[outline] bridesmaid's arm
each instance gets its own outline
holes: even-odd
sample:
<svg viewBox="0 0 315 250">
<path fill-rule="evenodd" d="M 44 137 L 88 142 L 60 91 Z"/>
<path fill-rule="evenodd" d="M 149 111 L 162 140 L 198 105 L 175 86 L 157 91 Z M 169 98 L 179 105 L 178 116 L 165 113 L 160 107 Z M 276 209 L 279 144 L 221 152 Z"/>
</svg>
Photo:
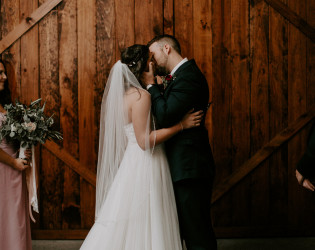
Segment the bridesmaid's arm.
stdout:
<svg viewBox="0 0 315 250">
<path fill-rule="evenodd" d="M 27 164 L 27 160 L 25 160 L 17 158 L 16 159 L 12 157 L 0 148 L 0 162 L 1 162 L 17 170 L 22 171 L 28 167 L 30 166 L 28 165 Z"/>
</svg>

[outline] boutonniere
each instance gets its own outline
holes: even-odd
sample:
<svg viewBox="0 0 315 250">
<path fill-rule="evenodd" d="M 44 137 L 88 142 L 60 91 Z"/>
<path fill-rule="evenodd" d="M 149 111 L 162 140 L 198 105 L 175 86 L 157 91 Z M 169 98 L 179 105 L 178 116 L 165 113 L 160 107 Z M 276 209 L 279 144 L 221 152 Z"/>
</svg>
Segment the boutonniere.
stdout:
<svg viewBox="0 0 315 250">
<path fill-rule="evenodd" d="M 166 89 L 169 84 L 174 80 L 177 78 L 172 76 L 173 75 L 169 75 L 171 74 L 164 76 L 160 77 L 162 78 L 162 82 L 164 86 L 164 89 Z"/>
</svg>

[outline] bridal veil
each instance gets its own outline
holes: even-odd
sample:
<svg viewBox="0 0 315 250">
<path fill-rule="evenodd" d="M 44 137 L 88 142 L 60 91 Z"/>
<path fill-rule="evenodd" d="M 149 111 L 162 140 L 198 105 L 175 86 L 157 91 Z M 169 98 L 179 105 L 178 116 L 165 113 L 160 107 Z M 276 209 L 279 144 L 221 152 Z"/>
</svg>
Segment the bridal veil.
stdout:
<svg viewBox="0 0 315 250">
<path fill-rule="evenodd" d="M 141 85 L 133 73 L 129 70 L 128 66 L 119 60 L 112 68 L 104 91 L 101 107 L 100 121 L 99 148 L 97 169 L 96 192 L 96 197 L 95 218 L 97 218 L 98 214 L 116 174 L 125 151 L 127 143 L 127 138 L 124 130 L 128 120 L 128 114 L 125 102 L 125 96 L 127 91 L 132 87 L 139 89 L 142 89 Z M 147 120 L 147 127 L 146 131 L 148 136 L 150 131 L 150 113 Z M 146 135 L 146 149 L 149 149 L 149 137 Z"/>
</svg>

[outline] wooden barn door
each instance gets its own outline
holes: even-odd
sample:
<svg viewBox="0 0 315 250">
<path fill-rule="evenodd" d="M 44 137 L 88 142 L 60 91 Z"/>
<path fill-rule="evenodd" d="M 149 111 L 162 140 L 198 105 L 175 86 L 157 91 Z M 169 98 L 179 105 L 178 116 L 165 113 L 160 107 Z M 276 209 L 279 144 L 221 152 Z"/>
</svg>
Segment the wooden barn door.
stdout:
<svg viewBox="0 0 315 250">
<path fill-rule="evenodd" d="M 212 75 L 211 79 L 213 102 L 212 118 L 213 124 L 213 149 L 217 167 L 217 174 L 213 197 L 213 214 L 215 229 L 218 236 L 225 237 L 229 236 L 236 237 L 267 236 L 314 235 L 314 216 L 315 202 L 313 194 L 298 186 L 295 176 L 296 165 L 306 148 L 306 143 L 310 125 L 314 119 L 315 90 L 314 71 L 314 17 L 311 13 L 315 8 L 314 1 L 244 0 L 212 0 Z"/>
<path fill-rule="evenodd" d="M 314 118 L 315 90 L 314 75 L 314 1 L 273 0 L 65 0 L 11 0 L 1 1 L 0 50 L 3 58 L 11 62 L 15 70 L 16 87 L 14 91 L 24 103 L 39 97 L 47 101 L 46 112 L 54 115 L 56 128 L 62 131 L 65 140 L 59 143 L 49 142 L 37 149 L 39 185 L 40 214 L 36 216 L 37 222 L 32 225 L 33 239 L 83 239 L 94 222 L 95 182 L 98 145 L 99 116 L 101 100 L 107 77 L 113 64 L 119 59 L 121 49 L 136 43 L 146 43 L 157 34 L 174 34 L 182 45 L 183 57 L 194 58 L 208 80 L 211 104 L 206 117 L 206 123 L 217 166 L 217 173 L 213 196 L 213 214 L 215 230 L 218 237 L 241 237 L 277 235 L 315 235 L 313 214 L 315 203 L 313 195 L 297 185 L 294 174 L 295 165 L 305 149 L 308 130 Z"/>
</svg>

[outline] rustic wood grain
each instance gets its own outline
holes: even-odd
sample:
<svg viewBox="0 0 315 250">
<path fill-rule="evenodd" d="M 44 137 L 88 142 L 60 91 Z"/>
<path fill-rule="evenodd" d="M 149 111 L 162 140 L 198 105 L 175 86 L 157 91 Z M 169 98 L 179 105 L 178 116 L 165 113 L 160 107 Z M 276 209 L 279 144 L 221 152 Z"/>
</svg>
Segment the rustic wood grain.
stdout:
<svg viewBox="0 0 315 250">
<path fill-rule="evenodd" d="M 19 99 L 22 103 L 29 104 L 33 101 L 39 98 L 39 50 L 38 29 L 38 25 L 35 25 L 32 30 L 25 34 L 20 40 L 20 67 L 21 73 L 20 90 L 20 94 Z M 36 10 L 38 6 L 38 1 L 34 0 L 29 1 L 20 1 L 20 20 L 24 19 Z M 35 161 L 40 164 L 40 152 L 39 147 L 36 147 L 35 152 Z M 39 177 L 39 184 L 40 182 L 40 171 L 41 167 L 39 165 L 36 170 Z M 39 202 L 39 209 L 41 212 L 41 195 L 40 193 L 38 198 Z M 38 221 L 38 216 L 35 212 L 35 218 L 38 222 L 42 223 L 41 219 Z"/>
<path fill-rule="evenodd" d="M 34 238 L 69 239 L 84 238 L 94 220 L 94 199 L 97 157 L 100 103 L 107 78 L 112 65 L 120 58 L 120 50 L 135 43 L 147 43 L 154 35 L 163 33 L 175 35 L 181 43 L 184 57 L 195 58 L 198 65 L 205 74 L 209 84 L 211 106 L 206 117 L 206 122 L 217 167 L 212 210 L 216 234 L 223 237 L 280 236 L 313 236 L 312 226 L 315 222 L 312 216 L 315 201 L 311 193 L 297 185 L 294 173 L 296 164 L 305 150 L 306 140 L 314 114 L 312 108 L 315 103 L 314 62 L 314 42 L 297 29 L 293 20 L 304 20 L 313 30 L 315 0 L 281 0 L 283 9 L 292 11 L 285 17 L 263 0 L 200 0 L 152 0 L 148 1 L 132 0 L 63 0 L 53 12 L 59 15 L 48 14 L 1 54 L 2 58 L 13 63 L 17 81 L 16 92 L 24 103 L 39 97 L 48 98 L 52 105 L 46 111 L 60 113 L 60 128 L 64 136 L 64 141 L 57 144 L 49 141 L 42 149 L 42 158 L 36 153 L 40 169 L 40 215 L 36 218 L 38 223 L 32 226 Z M 4 38 L 37 9 L 39 3 L 43 5 L 53 2 L 45 0 L 35 1 L 10 0 L 0 2 L 1 19 L 0 37 Z M 56 213 L 52 214 L 52 208 L 56 208 Z M 280 0 L 268 0 L 276 3 Z M 300 115 L 308 111 L 308 115 Z"/>
<path fill-rule="evenodd" d="M 211 46 L 212 42 L 211 23 L 211 6 L 209 1 L 203 0 L 195 3 L 193 7 L 193 25 L 194 29 L 193 38 L 194 43 L 193 50 L 194 58 L 197 64 L 206 78 L 208 82 L 209 90 L 209 103 L 213 103 L 212 94 L 212 89 L 213 85 L 212 76 L 212 51 Z M 212 111 L 212 106 L 210 106 L 206 115 L 206 119 L 205 123 L 208 130 L 209 138 L 210 143 L 213 144 Z"/>
<path fill-rule="evenodd" d="M 261 164 L 272 154 L 278 149 L 285 143 L 290 140 L 293 141 L 293 137 L 298 133 L 306 126 L 310 123 L 314 121 L 315 117 L 315 106 L 312 106 L 308 112 L 303 114 L 299 117 L 286 128 L 279 133 L 271 140 L 259 150 L 248 160 L 243 164 L 235 171 L 224 179 L 220 179 L 221 183 L 215 187 L 213 196 L 212 203 L 214 203 L 218 200 L 227 192 L 237 183 L 246 176 L 253 170 L 259 166 L 263 167 Z"/>
<path fill-rule="evenodd" d="M 63 169 L 60 161 L 46 149 L 42 147 L 41 154 L 41 160 L 42 166 L 40 172 L 40 178 L 39 178 L 41 198 L 40 203 L 40 217 L 41 227 L 45 229 L 61 229 L 62 221 L 62 214 L 61 205 L 62 199 L 63 177 Z"/>
<path fill-rule="evenodd" d="M 272 8 L 270 8 L 269 15 L 269 80 L 270 92 L 269 90 L 270 100 L 270 139 L 274 137 L 277 133 L 287 127 L 288 123 L 288 91 L 287 87 L 288 81 L 288 27 L 289 23 L 276 11 Z M 270 166 L 270 190 L 273 190 L 270 193 L 270 220 L 273 225 L 283 225 L 287 219 L 288 203 L 287 186 L 288 188 L 288 178 L 287 168 L 283 167 L 288 164 L 288 155 L 287 146 L 283 145 L 269 160 Z"/>
<path fill-rule="evenodd" d="M 78 52 L 77 29 L 77 14 L 76 10 L 77 2 L 76 0 L 65 0 L 59 5 L 58 14 L 59 27 L 58 31 L 59 35 L 59 67 L 60 111 L 60 125 L 63 136 L 63 149 L 76 159 L 79 159 L 78 124 L 78 62 Z M 64 160 L 64 180 L 63 190 L 62 211 L 63 216 L 62 225 L 62 229 L 79 229 L 81 226 L 80 201 L 80 177 L 70 166 L 65 164 L 69 163 Z M 63 151 L 59 150 L 58 153 Z"/>
<path fill-rule="evenodd" d="M 264 1 L 255 0 L 250 2 L 250 38 L 251 36 L 250 46 L 251 56 L 250 54 L 251 74 L 250 82 L 251 96 L 251 151 L 251 155 L 255 154 L 261 147 L 269 141 L 269 96 L 268 67 L 269 25 L 268 6 Z M 251 215 L 251 223 L 268 224 L 269 202 L 269 163 L 265 162 L 262 167 L 256 170 L 251 176 Z"/>
<path fill-rule="evenodd" d="M 104 90 L 111 68 L 116 61 L 116 55 L 115 44 L 116 46 L 115 33 L 116 29 L 115 22 L 115 0 L 100 0 L 95 3 L 97 4 L 96 9 L 97 13 L 96 26 L 96 76 L 97 80 L 95 84 L 95 95 L 94 99 L 95 107 L 95 128 L 94 132 L 95 136 L 95 152 L 98 152 L 99 144 L 99 136 L 100 118 L 101 104 Z M 97 161 L 95 164 L 97 165 Z"/>
<path fill-rule="evenodd" d="M 115 28 L 116 36 L 116 60 L 120 59 L 120 52 L 125 48 L 134 44 L 135 42 L 135 7 L 134 9 L 135 4 L 135 0 L 124 0 L 126 1 L 115 0 L 115 20 L 116 30 Z"/>
<path fill-rule="evenodd" d="M 51 229 L 53 230 L 32 230 L 32 239 L 37 240 L 59 240 L 61 239 L 70 240 L 85 239 L 89 231 L 89 230 L 80 229 L 74 230 L 69 230 L 65 229 L 61 230 L 57 230 Z"/>
<path fill-rule="evenodd" d="M 77 9 L 78 13 L 77 17 L 78 31 L 78 108 L 79 130 L 79 142 L 80 162 L 88 167 L 94 173 L 96 168 L 95 164 L 96 154 L 94 150 L 95 146 L 94 123 L 94 89 L 96 78 L 96 28 L 95 30 L 96 22 L 96 3 L 93 1 L 83 0 L 77 2 Z M 95 189 L 81 177 L 80 189 L 81 215 L 81 228 L 88 228 L 92 226 L 94 222 L 95 198 Z"/>
<path fill-rule="evenodd" d="M 11 74 L 15 78 L 14 86 L 10 86 L 11 90 L 12 100 L 15 101 L 19 97 L 20 93 L 20 83 L 21 79 L 20 62 L 20 40 L 18 40 L 14 43 L 7 49 L 2 53 L 2 57 L 5 61 L 9 61 L 13 66 Z M 20 9 L 19 8 L 19 0 L 13 0 L 11 1 L 3 1 L 1 5 L 1 39 L 6 36 L 19 24 Z"/>
<path fill-rule="evenodd" d="M 265 2 L 269 4 L 271 6 L 277 11 L 291 23 L 308 37 L 313 41 L 311 42 L 315 42 L 315 28 L 306 22 L 304 17 L 302 17 L 289 7 L 280 0 L 265 0 Z M 300 1 L 302 2 L 298 3 L 303 5 L 303 1 Z"/>
<path fill-rule="evenodd" d="M 31 28 L 53 8 L 63 0 L 50 0 L 52 1 L 48 1 L 39 8 L 35 10 L 36 9 L 31 9 L 34 11 L 33 13 L 29 12 L 28 14 L 24 15 L 26 13 L 22 13 L 22 22 L 18 25 L 16 26 L 14 30 L 9 33 L 6 37 L 2 37 L 2 39 L 0 42 L 0 54 L 11 45 L 18 39 L 26 32 Z M 26 1 L 21 1 L 21 6 L 24 6 L 28 3 L 23 3 Z M 23 7 L 20 8 L 23 9 Z M 34 3 L 36 6 L 35 2 Z"/>
<path fill-rule="evenodd" d="M 193 25 L 191 25 L 191 20 L 193 20 L 193 1 L 191 0 L 174 0 L 174 16 L 176 17 L 174 23 L 174 34 L 181 46 L 182 56 L 184 57 L 188 57 L 188 59 L 190 59 L 194 57 L 193 50 L 194 45 L 193 42 Z"/>
<path fill-rule="evenodd" d="M 74 158 L 72 155 L 55 143 L 50 141 L 47 141 L 44 145 L 45 148 L 55 155 L 58 159 L 62 160 L 65 164 L 76 172 L 94 187 L 96 186 L 96 174 L 87 167 Z"/>
<path fill-rule="evenodd" d="M 295 26 L 291 25 L 289 26 L 288 47 L 288 122 L 295 120 L 299 115 L 307 110 L 306 87 L 306 38 Z M 295 226 L 302 222 L 306 226 L 311 220 L 305 217 L 306 213 L 301 211 L 301 204 L 307 201 L 307 193 L 298 186 L 295 175 L 296 164 L 306 149 L 307 136 L 307 132 L 304 131 L 300 133 L 288 143 L 288 181 L 292 184 L 288 186 L 288 225 Z M 306 18 L 306 1 L 304 0 L 298 2 L 290 0 L 288 0 L 288 7 L 303 18 Z"/>
<path fill-rule="evenodd" d="M 142 44 L 146 44 L 152 39 L 156 36 L 163 34 L 163 0 L 150 0 L 152 1 L 135 0 L 135 43 Z"/>
<path fill-rule="evenodd" d="M 39 70 L 40 95 L 46 103 L 45 109 L 45 113 L 48 117 L 54 114 L 54 129 L 59 130 L 60 128 L 60 112 L 59 114 L 60 106 L 59 84 L 58 69 L 58 23 L 57 10 L 53 10 L 38 24 L 39 28 L 39 59 L 40 57 Z M 63 172 L 62 164 L 56 157 L 44 149 L 42 152 L 41 162 L 40 191 L 44 185 L 54 184 L 54 191 L 50 192 L 45 188 L 47 192 L 41 196 L 41 203 L 43 208 L 46 208 L 41 215 L 43 223 L 47 228 L 54 229 L 61 229 L 62 213 L 63 182 L 62 178 Z M 45 0 L 41 0 L 38 4 L 43 4 Z"/>
<path fill-rule="evenodd" d="M 39 70 L 38 43 L 38 24 L 34 28 L 24 35 L 21 39 L 21 72 L 22 70 L 21 79 L 21 101 L 29 104 L 32 99 L 33 101 L 39 97 L 39 79 L 38 75 Z M 38 6 L 38 1 L 34 0 L 30 1 L 20 1 L 20 18 L 23 19 L 30 15 Z"/>
<path fill-rule="evenodd" d="M 163 9 L 163 24 L 164 34 L 174 35 L 174 0 L 164 0 L 163 3 L 164 4 Z"/>
<path fill-rule="evenodd" d="M 314 41 L 307 40 L 307 51 L 306 55 L 307 61 L 307 106 L 309 107 L 315 104 L 315 76 L 314 78 L 315 72 L 315 45 Z M 313 0 L 307 0 L 307 4 L 306 11 L 307 9 L 306 18 L 307 22 L 313 27 L 315 27 L 315 14 L 314 16 L 315 10 L 315 1 Z"/>
<path fill-rule="evenodd" d="M 246 161 L 250 155 L 250 81 L 249 58 L 249 4 L 247 0 L 232 0 L 231 5 L 231 88 L 231 134 L 232 152 L 231 152 L 233 160 L 231 165 L 233 171 L 238 169 L 240 165 Z M 247 216 L 251 213 L 248 199 L 251 195 L 250 178 L 245 178 L 242 182 L 238 184 L 233 192 L 232 197 L 233 208 L 232 219 L 233 225 L 249 225 L 250 216 Z"/>
<path fill-rule="evenodd" d="M 213 43 L 212 48 L 212 59 L 213 97 L 213 152 L 216 165 L 216 174 L 214 188 L 221 183 L 222 180 L 231 173 L 232 158 L 231 129 L 231 122 L 230 118 L 231 114 L 231 76 L 231 60 L 230 56 L 231 50 L 231 1 L 229 0 L 223 1 L 217 0 L 212 2 L 212 39 Z M 223 226 L 230 225 L 232 213 L 232 198 L 231 194 L 227 194 L 227 196 L 216 204 L 213 208 L 213 221 L 214 225 L 221 225 Z"/>
</svg>

